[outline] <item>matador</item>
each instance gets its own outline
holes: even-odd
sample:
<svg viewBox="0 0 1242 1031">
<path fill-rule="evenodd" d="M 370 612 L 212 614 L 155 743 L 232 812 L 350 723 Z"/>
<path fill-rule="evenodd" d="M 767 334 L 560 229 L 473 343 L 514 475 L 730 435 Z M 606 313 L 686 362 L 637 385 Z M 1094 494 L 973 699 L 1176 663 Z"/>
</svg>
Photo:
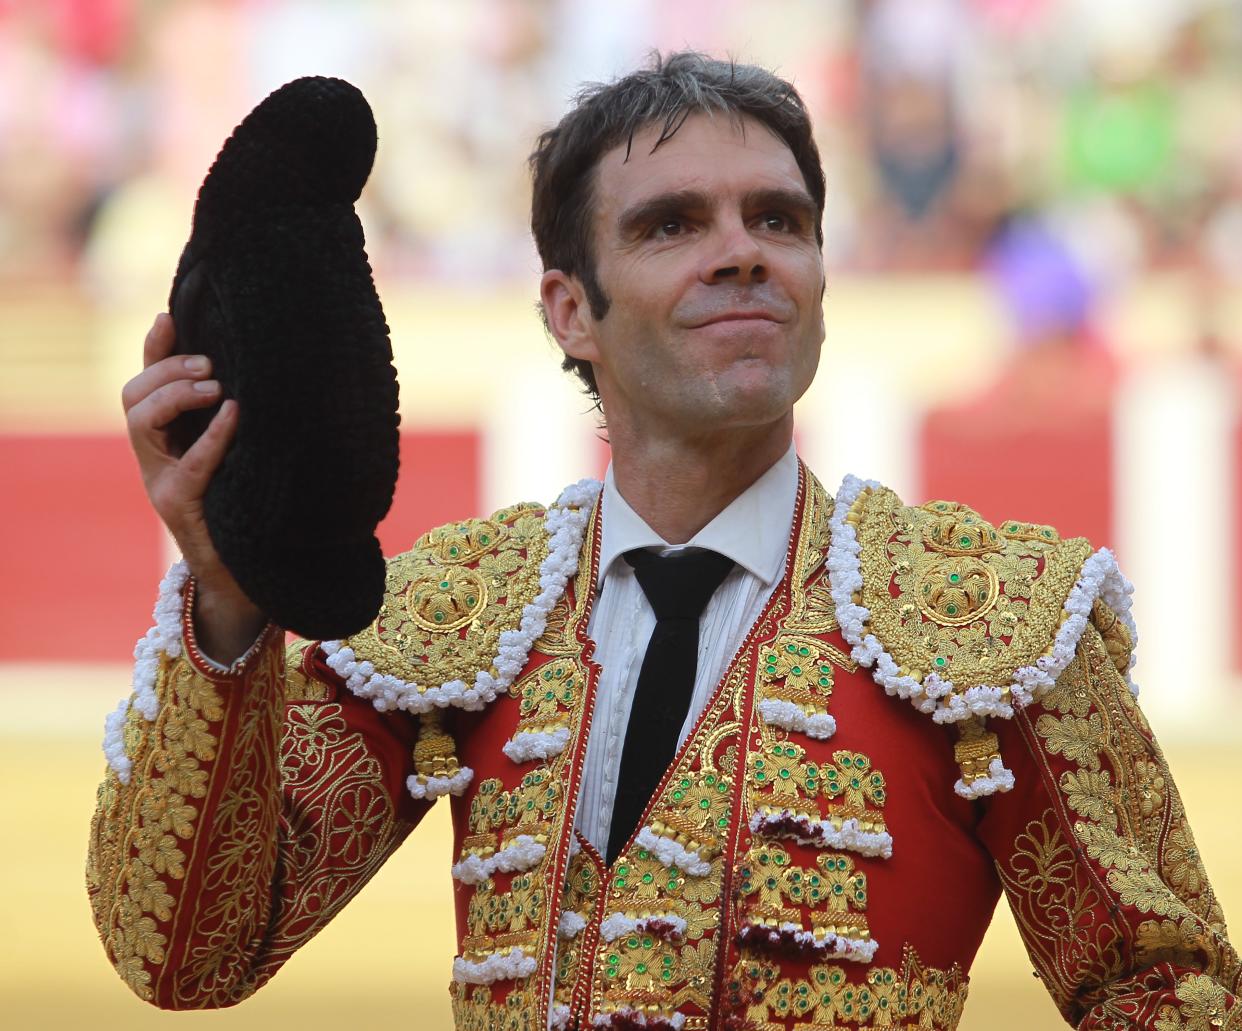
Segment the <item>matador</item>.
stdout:
<svg viewBox="0 0 1242 1031">
<path fill-rule="evenodd" d="M 108 720 L 106 772 L 91 833 L 87 886 L 108 958 L 136 995 L 168 1010 L 231 1006 L 257 990 L 361 889 L 441 796 L 452 809 L 457 947 L 449 986 L 458 1030 L 957 1028 L 966 1000 L 968 970 L 1003 892 L 1036 970 L 1068 1024 L 1080 1029 L 1242 1028 L 1240 969 L 1168 767 L 1136 700 L 1131 589 L 1109 551 L 1022 519 L 990 520 L 960 502 L 907 503 L 879 483 L 851 477 L 826 490 L 792 450 L 792 403 L 810 384 L 823 338 L 822 172 L 798 94 L 769 72 L 682 53 L 586 94 L 535 151 L 534 227 L 545 269 L 540 294 L 550 332 L 604 408 L 614 455 L 606 482 L 579 481 L 548 507 L 524 503 L 436 528 L 388 562 L 383 606 L 371 625 L 347 638 L 293 643 L 260 613 L 243 648 L 220 645 L 218 574 L 183 524 L 171 525 L 186 556 L 162 582 L 153 628 L 138 646 L 133 693 Z M 666 618 L 648 590 L 640 551 L 659 559 L 714 552 L 728 560 L 691 637 L 685 697 L 663 760 L 635 759 L 660 727 L 636 714 L 675 693 L 652 655 Z M 144 386 L 194 380 L 168 357 L 148 366 Z M 639 775 L 651 776 L 629 818 L 622 800 Z"/>
</svg>

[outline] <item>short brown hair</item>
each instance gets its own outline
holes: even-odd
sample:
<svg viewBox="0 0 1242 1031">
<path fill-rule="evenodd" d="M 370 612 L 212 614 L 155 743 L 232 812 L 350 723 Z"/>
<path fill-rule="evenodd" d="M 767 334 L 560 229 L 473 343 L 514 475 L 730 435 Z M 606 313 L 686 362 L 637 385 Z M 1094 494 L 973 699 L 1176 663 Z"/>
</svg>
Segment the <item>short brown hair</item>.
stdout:
<svg viewBox="0 0 1242 1031">
<path fill-rule="evenodd" d="M 608 83 L 590 83 L 576 95 L 573 107 L 556 126 L 541 134 L 529 159 L 533 178 L 531 228 L 544 270 L 556 268 L 581 280 L 594 318 L 604 318 L 611 303 L 598 282 L 592 230 L 594 174 L 602 154 L 623 142 L 631 146 L 635 133 L 655 123 L 662 127 L 653 150 L 672 138 L 691 114 L 722 112 L 735 119 L 750 117 L 763 124 L 789 147 L 817 209 L 816 236 L 822 246 L 822 216 L 826 191 L 824 173 L 804 102 L 791 84 L 761 67 L 713 59 L 694 51 L 682 51 L 663 57 L 654 53 L 649 67 Z M 566 357 L 561 367 L 578 375 L 590 396 L 598 401 L 598 389 L 590 362 Z"/>
</svg>

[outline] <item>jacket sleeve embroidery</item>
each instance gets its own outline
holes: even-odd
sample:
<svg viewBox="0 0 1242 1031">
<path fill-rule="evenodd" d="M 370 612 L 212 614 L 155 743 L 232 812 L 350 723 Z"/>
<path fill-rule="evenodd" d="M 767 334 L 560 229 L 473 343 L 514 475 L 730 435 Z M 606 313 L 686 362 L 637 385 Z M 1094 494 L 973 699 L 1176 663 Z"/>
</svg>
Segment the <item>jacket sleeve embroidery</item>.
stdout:
<svg viewBox="0 0 1242 1031">
<path fill-rule="evenodd" d="M 1130 635 L 1107 606 L 1097 601 L 1092 620 L 1054 690 L 999 728 L 1006 756 L 1023 768 L 1015 793 L 992 800 L 979 829 L 992 854 L 1031 959 L 1066 1020 L 1080 1029 L 1148 1028 L 1169 1031 L 1180 1028 L 1242 1026 L 1242 1008 L 1234 1001 L 1240 977 L 1239 959 L 1226 936 L 1223 915 L 1209 883 L 1182 804 L 1163 754 L 1122 675 L 1129 665 Z"/>
<path fill-rule="evenodd" d="M 96 924 L 115 969 L 139 997 L 169 1010 L 234 1005 L 254 992 L 361 889 L 430 806 L 409 799 L 402 782 L 410 770 L 413 723 L 403 716 L 381 716 L 369 703 L 352 697 L 303 645 L 290 650 L 288 669 L 278 633 L 272 633 L 246 668 L 229 675 L 195 662 L 192 642 L 178 657 L 162 656 L 154 688 L 160 702 L 158 718 L 148 723 L 136 709 L 126 716 L 125 745 L 133 767 L 126 785 L 110 767 L 99 790 L 88 851 L 87 882 Z"/>
</svg>

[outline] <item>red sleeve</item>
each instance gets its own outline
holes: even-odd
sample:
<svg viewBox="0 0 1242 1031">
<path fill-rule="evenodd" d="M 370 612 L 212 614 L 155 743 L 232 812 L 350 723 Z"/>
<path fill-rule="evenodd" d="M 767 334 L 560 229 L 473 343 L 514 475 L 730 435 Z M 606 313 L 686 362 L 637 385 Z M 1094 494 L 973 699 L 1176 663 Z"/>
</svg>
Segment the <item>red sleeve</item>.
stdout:
<svg viewBox="0 0 1242 1031">
<path fill-rule="evenodd" d="M 243 663 L 226 673 L 214 670 L 198 655 L 188 623 L 183 620 L 183 646 L 179 657 L 161 656 L 155 687 L 159 713 L 149 720 L 131 704 L 123 726 L 127 770 L 109 769 L 100 788 L 89 844 L 87 880 L 94 918 L 111 962 L 137 996 L 166 1009 L 215 1008 L 238 1003 L 264 984 L 297 948 L 320 930 L 371 877 L 430 807 L 409 797 L 404 783 L 411 771 L 415 723 L 403 714 L 382 714 L 344 689 L 338 678 L 303 645 L 285 654 L 280 630 L 271 626 Z"/>
<path fill-rule="evenodd" d="M 1112 613 L 1101 604 L 1055 690 L 1008 721 L 993 721 L 1003 758 L 1016 775 L 1014 789 L 991 797 L 979 832 L 993 855 L 1018 926 L 1034 966 L 1067 1022 L 1083 1031 L 1101 1029 L 1242 1028 L 1242 1006 L 1238 1006 L 1239 958 L 1227 939 L 1223 915 L 1209 883 L 1172 776 L 1148 724 L 1120 673 L 1129 662 L 1129 638 Z"/>
</svg>

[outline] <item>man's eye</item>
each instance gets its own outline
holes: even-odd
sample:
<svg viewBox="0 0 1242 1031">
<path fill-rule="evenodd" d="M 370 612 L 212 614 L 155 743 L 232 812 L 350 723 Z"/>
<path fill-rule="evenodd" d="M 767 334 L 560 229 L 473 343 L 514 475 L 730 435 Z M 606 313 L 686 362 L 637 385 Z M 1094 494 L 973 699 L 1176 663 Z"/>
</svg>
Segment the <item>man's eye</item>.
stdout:
<svg viewBox="0 0 1242 1031">
<path fill-rule="evenodd" d="M 685 230 L 684 223 L 680 220 L 676 219 L 666 219 L 657 224 L 654 229 L 654 235 L 661 238 L 680 236 Z"/>
<path fill-rule="evenodd" d="M 761 225 L 766 229 L 778 232 L 786 232 L 791 231 L 794 227 L 792 220 L 783 214 L 775 213 L 769 213 L 764 215 L 760 219 Z"/>
</svg>

